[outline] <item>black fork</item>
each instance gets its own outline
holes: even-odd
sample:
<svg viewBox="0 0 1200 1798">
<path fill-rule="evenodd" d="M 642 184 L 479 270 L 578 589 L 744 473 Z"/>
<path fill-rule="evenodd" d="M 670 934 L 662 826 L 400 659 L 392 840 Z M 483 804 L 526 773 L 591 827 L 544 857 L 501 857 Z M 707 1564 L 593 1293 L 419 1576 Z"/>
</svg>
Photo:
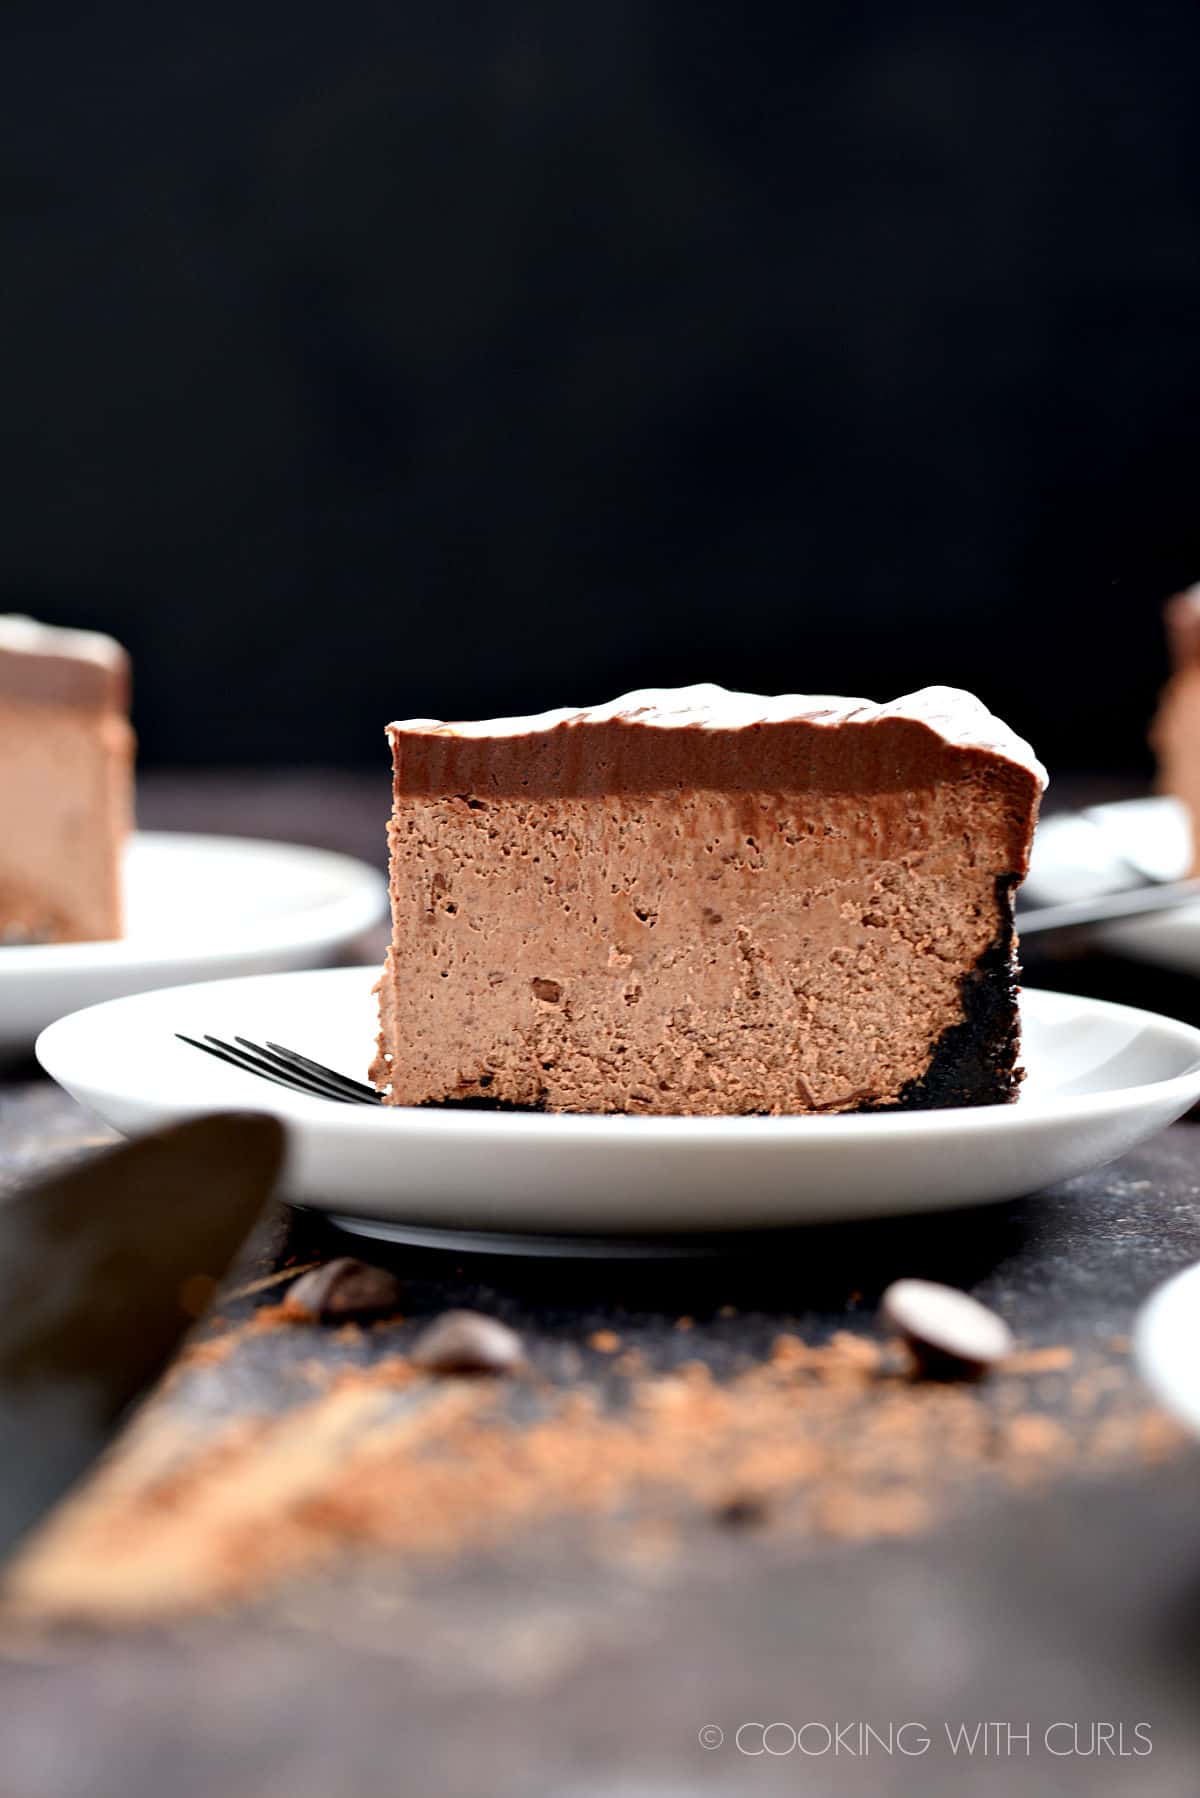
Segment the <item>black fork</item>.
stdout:
<svg viewBox="0 0 1200 1798">
<path fill-rule="evenodd" d="M 177 1032 L 178 1039 L 220 1060 L 291 1090 L 348 1104 L 381 1104 L 381 1097 L 375 1089 L 277 1043 L 258 1044 L 239 1035 L 231 1043 L 207 1034 L 202 1040 Z"/>
</svg>

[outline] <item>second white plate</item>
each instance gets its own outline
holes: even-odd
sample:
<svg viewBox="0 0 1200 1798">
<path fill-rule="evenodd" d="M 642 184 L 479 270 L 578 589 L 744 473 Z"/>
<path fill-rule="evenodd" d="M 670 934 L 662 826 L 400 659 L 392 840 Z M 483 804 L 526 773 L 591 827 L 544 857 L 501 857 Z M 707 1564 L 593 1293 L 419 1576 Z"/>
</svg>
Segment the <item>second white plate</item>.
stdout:
<svg viewBox="0 0 1200 1798">
<path fill-rule="evenodd" d="M 38 1032 L 56 1018 L 98 1002 L 180 982 L 322 965 L 381 919 L 386 908 L 386 882 L 375 869 L 344 855 L 284 843 L 181 833 L 138 832 L 130 842 L 125 862 L 126 936 L 113 942 L 0 946 L 0 1055 L 29 1051 Z"/>
<path fill-rule="evenodd" d="M 1169 880 L 1185 877 L 1191 862 L 1191 831 L 1185 808 L 1172 797 L 1155 796 L 1092 807 L 1084 819 L 1073 814 L 1049 815 L 1040 824 L 1035 838 L 1030 875 L 1021 895 L 1026 904 L 1055 904 L 1135 883 L 1119 858 L 1126 856 L 1157 878 Z M 1200 902 L 1173 911 L 1107 926 L 1096 934 L 1105 945 L 1118 953 L 1200 975 Z"/>
<path fill-rule="evenodd" d="M 258 1109 L 279 1115 L 290 1131 L 283 1196 L 384 1234 L 427 1243 L 447 1231 L 483 1233 L 494 1248 L 505 1234 L 575 1239 L 725 1231 L 966 1206 L 1028 1194 L 1115 1158 L 1180 1115 L 1200 1097 L 1200 1030 L 1152 1014 L 1072 996 L 1030 991 L 1023 998 L 1027 1079 L 1017 1104 L 973 1109 L 819 1117 L 658 1118 L 557 1115 L 342 1105 L 293 1093 L 229 1067 L 176 1040 L 174 1032 L 272 1039 L 363 1079 L 374 1032 L 374 967 L 243 979 L 149 993 L 99 1006 L 53 1024 L 39 1039 L 37 1053 L 46 1071 L 101 1118 L 128 1133 L 218 1108 Z"/>
</svg>

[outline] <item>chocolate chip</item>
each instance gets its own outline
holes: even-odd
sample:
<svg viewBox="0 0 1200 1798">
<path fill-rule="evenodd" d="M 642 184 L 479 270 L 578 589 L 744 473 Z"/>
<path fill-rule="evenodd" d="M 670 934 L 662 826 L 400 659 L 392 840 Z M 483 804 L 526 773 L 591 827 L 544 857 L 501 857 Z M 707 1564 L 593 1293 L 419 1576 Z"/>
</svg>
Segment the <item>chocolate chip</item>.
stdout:
<svg viewBox="0 0 1200 1798">
<path fill-rule="evenodd" d="M 524 1365 L 523 1346 L 517 1334 L 497 1319 L 467 1310 L 450 1310 L 435 1319 L 420 1333 L 409 1356 L 416 1366 L 438 1373 L 504 1374 L 516 1371 Z"/>
<path fill-rule="evenodd" d="M 767 1521 L 768 1507 L 765 1500 L 757 1494 L 741 1494 L 731 1497 L 717 1507 L 715 1514 L 717 1522 L 726 1527 L 737 1529 L 759 1527 Z"/>
<path fill-rule="evenodd" d="M 889 1286 L 880 1299 L 880 1313 L 887 1323 L 902 1335 L 913 1350 L 924 1372 L 934 1377 L 961 1377 L 977 1374 L 1008 1355 L 1013 1349 L 1013 1336 L 1003 1320 L 970 1295 L 955 1288 L 919 1279 L 902 1279 Z"/>
<path fill-rule="evenodd" d="M 397 1310 L 401 1300 L 402 1284 L 390 1271 L 350 1257 L 339 1257 L 305 1273 L 289 1288 L 286 1301 L 289 1306 L 305 1312 L 320 1322 L 338 1322 Z"/>
</svg>

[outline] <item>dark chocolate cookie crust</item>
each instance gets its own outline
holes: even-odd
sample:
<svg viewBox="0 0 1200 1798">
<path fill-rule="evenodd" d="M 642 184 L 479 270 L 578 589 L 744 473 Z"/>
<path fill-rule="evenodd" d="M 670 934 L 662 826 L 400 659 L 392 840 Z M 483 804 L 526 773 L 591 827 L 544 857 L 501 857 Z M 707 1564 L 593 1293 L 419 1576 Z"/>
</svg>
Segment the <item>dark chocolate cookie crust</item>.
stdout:
<svg viewBox="0 0 1200 1798">
<path fill-rule="evenodd" d="M 963 1020 L 947 1029 L 935 1043 L 925 1075 L 907 1083 L 894 1103 L 862 1109 L 885 1111 L 939 1109 L 1007 1103 L 1014 1099 L 1024 1074 L 1016 1065 L 1020 1044 L 1014 896 L 1020 877 L 1008 875 L 996 878 L 996 896 L 1001 925 L 994 940 L 961 982 Z"/>
</svg>

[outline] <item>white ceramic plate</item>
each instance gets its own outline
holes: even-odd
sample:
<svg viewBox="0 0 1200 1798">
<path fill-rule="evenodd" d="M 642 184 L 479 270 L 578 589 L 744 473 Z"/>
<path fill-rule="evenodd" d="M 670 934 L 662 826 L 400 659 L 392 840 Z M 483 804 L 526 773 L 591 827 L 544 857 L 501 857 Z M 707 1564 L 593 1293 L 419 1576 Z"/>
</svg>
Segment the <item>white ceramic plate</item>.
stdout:
<svg viewBox="0 0 1200 1798">
<path fill-rule="evenodd" d="M 187 981 L 319 966 L 377 922 L 386 908 L 386 885 L 380 873 L 346 856 L 287 844 L 177 833 L 137 833 L 128 847 L 125 876 L 127 935 L 117 942 L 0 947 L 0 1053 L 15 1054 L 30 1049 L 38 1032 L 58 1017 L 101 1001 Z"/>
<path fill-rule="evenodd" d="M 1189 1428 L 1200 1436 L 1200 1265 L 1193 1265 L 1169 1280 L 1153 1294 L 1139 1313 L 1134 1332 L 1134 1350 L 1140 1369 L 1161 1404 Z"/>
<path fill-rule="evenodd" d="M 291 1127 L 284 1196 L 380 1233 L 428 1243 L 447 1231 L 469 1231 L 500 1248 L 505 1234 L 526 1233 L 515 1247 L 561 1247 L 565 1239 L 639 1237 L 798 1224 L 976 1204 L 1026 1194 L 1116 1157 L 1184 1112 L 1200 1095 L 1200 1030 L 1125 1007 L 1050 993 L 1026 992 L 1024 1001 L 1026 1082 L 1017 1104 L 961 1110 L 806 1118 L 609 1117 L 341 1105 L 297 1094 L 227 1066 L 174 1039 L 174 1032 L 275 1040 L 362 1079 L 374 1036 L 373 968 L 273 976 L 155 992 L 94 1008 L 54 1024 L 38 1039 L 37 1054 L 48 1072 L 102 1119 L 129 1133 L 212 1109 L 255 1108 L 275 1113 Z M 529 1234 L 560 1240 L 535 1245 Z"/>
<path fill-rule="evenodd" d="M 1186 811 L 1170 797 L 1151 797 L 1089 808 L 1090 823 L 1074 815 L 1048 816 L 1039 826 L 1034 845 L 1030 876 L 1022 890 L 1023 904 L 1052 904 L 1136 884 L 1119 858 L 1127 855 L 1147 872 L 1166 880 L 1184 877 L 1191 863 L 1191 831 Z M 1200 902 L 1173 912 L 1111 925 L 1096 933 L 1104 943 L 1117 952 L 1191 973 L 1200 973 L 1200 906 Z"/>
</svg>

